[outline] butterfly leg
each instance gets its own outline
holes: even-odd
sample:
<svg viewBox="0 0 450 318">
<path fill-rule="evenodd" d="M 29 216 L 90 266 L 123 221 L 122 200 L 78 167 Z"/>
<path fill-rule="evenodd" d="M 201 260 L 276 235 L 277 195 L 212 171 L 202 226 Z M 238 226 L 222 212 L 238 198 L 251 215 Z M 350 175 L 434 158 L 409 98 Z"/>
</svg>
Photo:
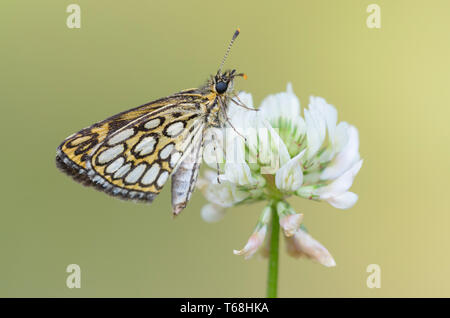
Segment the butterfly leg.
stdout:
<svg viewBox="0 0 450 318">
<path fill-rule="evenodd" d="M 219 177 L 220 175 L 220 170 L 219 159 L 217 153 L 216 140 L 215 135 L 213 132 L 211 136 L 213 144 L 213 149 L 216 156 L 216 165 L 217 177 L 217 181 L 220 185 L 221 182 Z"/>
<path fill-rule="evenodd" d="M 220 108 L 225 118 L 228 123 L 237 134 L 242 137 L 245 141 L 246 142 L 247 142 L 247 138 L 240 133 L 239 132 L 234 126 L 231 122 L 228 116 L 224 107 L 222 107 Z"/>
<path fill-rule="evenodd" d="M 231 99 L 232 102 L 236 104 L 236 105 L 244 108 L 248 110 L 255 111 L 259 111 L 259 109 L 251 108 L 245 105 L 245 103 L 241 101 L 237 94 L 234 94 L 234 96 L 237 100 L 237 101 L 232 98 Z"/>
</svg>

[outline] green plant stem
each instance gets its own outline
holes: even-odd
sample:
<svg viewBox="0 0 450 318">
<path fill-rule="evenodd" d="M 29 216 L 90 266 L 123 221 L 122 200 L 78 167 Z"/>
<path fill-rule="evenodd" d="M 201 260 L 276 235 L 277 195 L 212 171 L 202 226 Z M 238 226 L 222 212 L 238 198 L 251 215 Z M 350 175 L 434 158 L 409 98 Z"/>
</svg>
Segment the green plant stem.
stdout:
<svg viewBox="0 0 450 318">
<path fill-rule="evenodd" d="M 280 227 L 279 223 L 279 219 L 276 207 L 277 202 L 273 202 L 271 206 L 271 212 L 272 216 L 271 221 L 271 235 L 270 240 L 269 263 L 268 273 L 267 290 L 267 298 L 277 298 L 278 274 L 279 236 L 279 231 Z"/>
</svg>

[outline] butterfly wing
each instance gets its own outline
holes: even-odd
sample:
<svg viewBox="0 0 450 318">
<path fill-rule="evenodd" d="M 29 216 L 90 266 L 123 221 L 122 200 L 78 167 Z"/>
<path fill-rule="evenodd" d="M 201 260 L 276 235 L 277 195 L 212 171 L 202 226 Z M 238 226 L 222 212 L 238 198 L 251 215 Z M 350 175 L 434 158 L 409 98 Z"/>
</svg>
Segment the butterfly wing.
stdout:
<svg viewBox="0 0 450 318">
<path fill-rule="evenodd" d="M 57 149 L 57 166 L 80 181 L 84 178 L 77 175 L 81 172 L 81 176 L 86 168 L 87 157 L 94 147 L 103 142 L 105 138 L 131 122 L 141 117 L 163 109 L 176 108 L 178 104 L 189 103 L 197 104 L 205 101 L 196 89 L 190 89 L 168 97 L 157 100 L 117 114 L 82 130 L 66 138 Z"/>
<path fill-rule="evenodd" d="M 82 130 L 66 139 L 57 149 L 57 166 L 77 180 L 88 186 L 93 186 L 111 195 L 124 199 L 131 199 L 151 202 L 160 191 L 171 173 L 189 153 L 194 137 L 201 134 L 204 128 L 204 124 L 200 104 L 206 102 L 204 97 L 191 91 L 185 91 L 167 98 L 153 102 L 117 115 Z"/>
</svg>

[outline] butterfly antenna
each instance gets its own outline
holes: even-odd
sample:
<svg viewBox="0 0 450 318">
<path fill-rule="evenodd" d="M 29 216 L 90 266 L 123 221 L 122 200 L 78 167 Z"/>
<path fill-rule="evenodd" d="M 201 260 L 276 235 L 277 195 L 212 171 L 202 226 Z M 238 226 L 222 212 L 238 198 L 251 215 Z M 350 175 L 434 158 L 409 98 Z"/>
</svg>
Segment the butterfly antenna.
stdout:
<svg viewBox="0 0 450 318">
<path fill-rule="evenodd" d="M 221 63 L 219 68 L 218 73 L 220 73 L 225 62 L 228 56 L 232 46 L 235 40 L 239 34 L 240 33 L 240 29 L 238 28 L 233 35 L 233 36 L 230 42 L 226 52 Z"/>
</svg>

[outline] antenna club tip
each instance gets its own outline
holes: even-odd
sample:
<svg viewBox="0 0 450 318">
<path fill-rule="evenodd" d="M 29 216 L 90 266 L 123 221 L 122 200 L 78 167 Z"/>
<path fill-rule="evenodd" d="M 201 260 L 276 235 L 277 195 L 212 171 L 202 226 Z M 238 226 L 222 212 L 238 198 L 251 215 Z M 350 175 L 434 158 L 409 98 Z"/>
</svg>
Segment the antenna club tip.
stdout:
<svg viewBox="0 0 450 318">
<path fill-rule="evenodd" d="M 237 28 L 236 32 L 239 33 L 240 33 L 240 28 Z"/>
<path fill-rule="evenodd" d="M 248 76 L 245 74 L 242 75 L 244 80 L 247 80 Z"/>
</svg>

